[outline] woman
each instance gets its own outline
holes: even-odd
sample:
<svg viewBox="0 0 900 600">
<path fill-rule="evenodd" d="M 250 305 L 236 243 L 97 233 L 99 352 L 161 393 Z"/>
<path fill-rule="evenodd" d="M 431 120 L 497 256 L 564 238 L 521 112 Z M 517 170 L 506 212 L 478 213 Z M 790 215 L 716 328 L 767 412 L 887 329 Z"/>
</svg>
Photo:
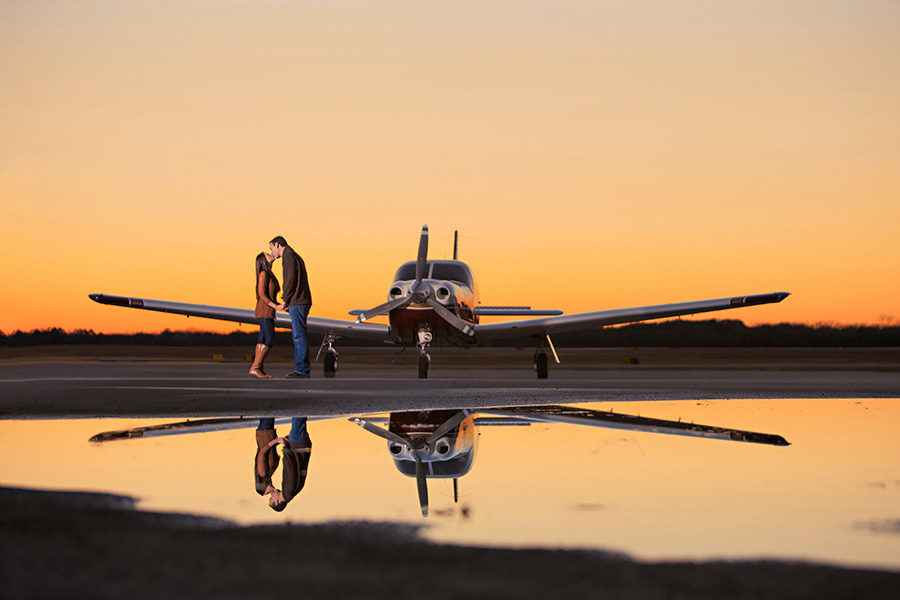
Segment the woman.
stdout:
<svg viewBox="0 0 900 600">
<path fill-rule="evenodd" d="M 255 266 L 256 274 L 256 292 L 257 302 L 255 314 L 260 326 L 260 331 L 256 348 L 254 362 L 249 372 L 251 376 L 259 378 L 272 378 L 265 373 L 263 366 L 265 357 L 275 342 L 274 325 L 275 312 L 278 305 L 275 299 L 280 290 L 280 286 L 271 268 L 274 256 L 268 253 L 260 253 L 256 258 Z"/>
</svg>

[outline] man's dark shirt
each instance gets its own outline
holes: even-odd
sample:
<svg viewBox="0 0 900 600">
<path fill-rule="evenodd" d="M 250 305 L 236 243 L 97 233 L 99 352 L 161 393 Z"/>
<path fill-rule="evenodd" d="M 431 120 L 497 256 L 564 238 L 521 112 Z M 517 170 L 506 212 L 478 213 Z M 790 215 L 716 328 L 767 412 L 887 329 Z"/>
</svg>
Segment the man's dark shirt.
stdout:
<svg viewBox="0 0 900 600">
<path fill-rule="evenodd" d="M 283 290 L 282 297 L 285 304 L 290 306 L 313 305 L 304 260 L 288 245 L 282 252 L 283 272 Z"/>
</svg>

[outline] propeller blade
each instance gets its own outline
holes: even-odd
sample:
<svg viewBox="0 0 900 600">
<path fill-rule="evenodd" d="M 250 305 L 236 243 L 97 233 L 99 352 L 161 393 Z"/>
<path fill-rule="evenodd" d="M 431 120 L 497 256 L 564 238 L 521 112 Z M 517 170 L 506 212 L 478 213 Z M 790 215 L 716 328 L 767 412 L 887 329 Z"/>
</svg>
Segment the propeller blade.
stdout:
<svg viewBox="0 0 900 600">
<path fill-rule="evenodd" d="M 415 456 L 416 464 L 416 476 L 418 493 L 420 505 L 423 517 L 427 517 L 428 513 L 428 499 L 427 482 L 424 463 L 418 455 Z"/>
<path fill-rule="evenodd" d="M 374 308 L 364 311 L 358 315 L 355 321 L 357 323 L 362 323 L 371 318 L 386 314 L 395 309 L 408 305 L 411 301 L 411 297 L 402 297 L 387 302 Z"/>
<path fill-rule="evenodd" d="M 416 284 L 420 284 L 425 276 L 427 268 L 428 230 L 427 225 L 424 225 L 422 229 L 416 264 Z"/>
<path fill-rule="evenodd" d="M 429 296 L 424 299 L 426 304 L 432 307 L 438 315 L 442 317 L 446 322 L 466 335 L 471 336 L 474 334 L 474 328 L 472 324 L 461 319 L 447 308 L 434 299 Z"/>
<path fill-rule="evenodd" d="M 471 412 L 470 410 L 464 409 L 454 415 L 442 424 L 432 433 L 426 438 L 426 443 L 430 446 L 454 428 L 458 426 Z"/>
<path fill-rule="evenodd" d="M 409 438 L 380 427 L 374 424 L 359 418 L 351 418 L 350 421 L 355 423 L 371 433 L 372 433 L 390 441 L 412 448 L 412 444 Z"/>
</svg>

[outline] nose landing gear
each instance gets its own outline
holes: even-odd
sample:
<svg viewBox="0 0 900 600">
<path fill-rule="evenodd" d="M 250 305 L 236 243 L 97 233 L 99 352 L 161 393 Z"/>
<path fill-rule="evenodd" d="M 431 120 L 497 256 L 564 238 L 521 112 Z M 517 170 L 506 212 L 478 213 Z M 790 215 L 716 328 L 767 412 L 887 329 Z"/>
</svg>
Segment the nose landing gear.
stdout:
<svg viewBox="0 0 900 600">
<path fill-rule="evenodd" d="M 433 338 L 432 332 L 425 328 L 423 328 L 418 330 L 418 344 L 420 351 L 418 362 L 418 377 L 425 380 L 428 376 L 428 371 L 431 359 L 427 351 L 427 349 Z"/>
</svg>

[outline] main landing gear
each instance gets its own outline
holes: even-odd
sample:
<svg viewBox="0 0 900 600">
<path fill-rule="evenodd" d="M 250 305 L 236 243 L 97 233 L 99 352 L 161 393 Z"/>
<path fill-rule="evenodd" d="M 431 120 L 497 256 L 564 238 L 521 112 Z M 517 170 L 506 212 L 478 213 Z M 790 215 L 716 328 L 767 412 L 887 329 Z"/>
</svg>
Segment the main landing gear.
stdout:
<svg viewBox="0 0 900 600">
<path fill-rule="evenodd" d="M 332 334 L 327 334 L 323 340 L 316 358 L 317 363 L 323 351 L 325 352 L 324 365 L 324 376 L 327 378 L 334 378 L 338 368 L 338 352 L 333 346 L 336 336 Z"/>
<path fill-rule="evenodd" d="M 420 352 L 418 363 L 418 377 L 425 380 L 428 376 L 428 371 L 431 359 L 427 351 L 427 349 L 433 338 L 432 332 L 424 328 L 418 331 L 418 344 Z"/>
<path fill-rule="evenodd" d="M 549 374 L 548 361 L 548 357 L 544 348 L 540 347 L 535 351 L 534 362 L 534 369 L 538 378 L 541 379 L 547 379 Z"/>
<path fill-rule="evenodd" d="M 544 345 L 544 339 L 547 343 L 556 363 L 561 363 L 548 333 L 544 337 L 541 341 L 541 345 L 536 349 L 534 357 L 534 369 L 538 378 L 543 379 L 548 378 L 549 372 L 549 359 L 547 351 Z"/>
</svg>

